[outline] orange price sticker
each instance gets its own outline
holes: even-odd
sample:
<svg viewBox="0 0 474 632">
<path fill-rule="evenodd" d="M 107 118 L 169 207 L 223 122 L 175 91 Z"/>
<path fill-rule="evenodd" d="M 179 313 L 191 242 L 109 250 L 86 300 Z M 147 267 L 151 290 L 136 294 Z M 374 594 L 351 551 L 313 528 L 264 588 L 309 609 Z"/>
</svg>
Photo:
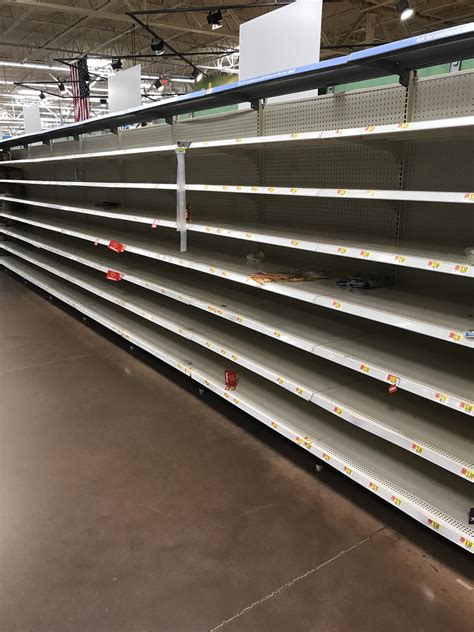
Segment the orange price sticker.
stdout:
<svg viewBox="0 0 474 632">
<path fill-rule="evenodd" d="M 465 402 L 461 402 L 460 404 L 460 408 L 466 412 L 471 413 L 473 410 L 473 405 L 469 403 Z"/>
<path fill-rule="evenodd" d="M 462 335 L 460 333 L 452 331 L 452 332 L 449 333 L 449 339 L 456 341 L 454 342 L 458 342 L 462 339 Z"/>
<path fill-rule="evenodd" d="M 295 440 L 298 445 L 301 445 L 303 443 L 303 439 L 301 437 L 297 436 Z"/>
<path fill-rule="evenodd" d="M 399 381 L 400 381 L 400 377 L 393 374 L 387 374 L 386 379 L 386 381 L 390 382 L 391 384 L 398 385 Z"/>
<path fill-rule="evenodd" d="M 392 501 L 395 505 L 400 506 L 402 501 L 397 497 L 394 495 L 392 495 L 391 498 Z"/>
<path fill-rule="evenodd" d="M 366 364 L 361 364 L 359 368 L 362 371 L 369 374 L 370 370 L 369 366 L 365 365 Z"/>
<path fill-rule="evenodd" d="M 461 473 L 464 476 L 470 480 L 474 480 L 474 471 L 471 470 L 467 468 L 462 468 Z"/>
<path fill-rule="evenodd" d="M 437 392 L 435 394 L 435 399 L 436 399 L 441 403 L 446 403 L 446 402 L 448 399 L 447 395 L 443 393 Z"/>
<path fill-rule="evenodd" d="M 429 260 L 428 259 L 427 266 L 433 269 L 439 269 L 440 265 L 440 263 L 439 261 Z"/>
<path fill-rule="evenodd" d="M 461 535 L 460 541 L 466 548 L 471 549 L 473 546 L 473 542 L 470 540 L 462 536 Z"/>
<path fill-rule="evenodd" d="M 333 411 L 336 414 L 341 415 L 343 413 L 343 409 L 337 406 L 334 406 Z"/>
<path fill-rule="evenodd" d="M 411 445 L 411 449 L 417 453 L 420 454 L 423 452 L 423 447 L 415 443 L 412 443 Z"/>
</svg>

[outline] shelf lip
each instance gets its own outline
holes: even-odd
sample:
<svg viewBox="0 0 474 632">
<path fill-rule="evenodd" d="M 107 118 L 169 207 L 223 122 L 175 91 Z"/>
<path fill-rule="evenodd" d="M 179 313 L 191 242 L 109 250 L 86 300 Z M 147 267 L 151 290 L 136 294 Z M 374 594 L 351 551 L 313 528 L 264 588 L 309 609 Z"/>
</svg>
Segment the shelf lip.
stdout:
<svg viewBox="0 0 474 632">
<path fill-rule="evenodd" d="M 468 137 L 474 135 L 474 115 L 454 118 L 409 122 L 397 122 L 390 124 L 375 125 L 353 128 L 341 128 L 330 130 L 319 130 L 312 132 L 293 132 L 285 134 L 228 139 L 190 142 L 185 151 L 191 156 L 196 153 L 221 149 L 268 149 L 282 147 L 300 146 L 304 144 L 327 144 L 333 142 L 342 142 L 380 140 L 391 142 L 401 142 L 425 139 L 432 131 L 437 133 L 431 138 L 435 141 L 453 137 L 454 134 Z M 14 159 L 2 161 L 1 165 L 37 164 L 63 161 L 118 157 L 122 158 L 152 154 L 174 155 L 178 146 L 177 144 L 146 147 L 121 149 L 104 151 L 76 153 L 43 157 Z"/>
<path fill-rule="evenodd" d="M 161 261 L 177 266 L 193 269 L 206 274 L 212 274 L 231 281 L 243 284 L 327 308 L 347 313 L 436 338 L 472 349 L 472 339 L 465 338 L 464 331 L 397 314 L 375 307 L 361 305 L 344 296 L 334 288 L 334 292 L 327 294 L 309 291 L 305 289 L 290 287 L 283 283 L 269 283 L 263 286 L 252 279 L 250 275 L 242 272 L 200 262 L 183 255 L 168 254 L 163 251 L 153 250 L 126 244 L 126 249 L 131 253 Z M 45 223 L 29 221 L 25 222 L 45 229 L 97 244 L 108 246 L 110 242 L 110 238 L 101 237 L 96 235 L 62 228 Z M 10 229 L 0 226 L 0 233 L 16 236 Z"/>
<path fill-rule="evenodd" d="M 474 43 L 474 23 L 467 23 L 437 31 L 400 40 L 340 57 L 244 80 L 172 98 L 160 103 L 155 103 L 99 117 L 78 123 L 73 123 L 42 132 L 15 137 L 0 142 L 0 150 L 6 150 L 11 147 L 18 146 L 118 127 L 126 124 L 162 118 L 237 103 L 250 102 L 265 98 L 350 82 L 403 73 L 409 70 L 470 57 Z"/>
<path fill-rule="evenodd" d="M 186 225 L 188 231 L 206 234 L 216 237 L 227 238 L 264 243 L 297 250 L 302 250 L 334 256 L 373 261 L 393 265 L 465 277 L 474 277 L 474 268 L 466 257 L 462 256 L 451 257 L 447 254 L 441 255 L 434 250 L 428 257 L 426 252 L 417 254 L 412 251 L 416 249 L 406 244 L 397 247 L 385 246 L 376 242 L 370 244 L 345 242 L 343 238 L 338 240 L 325 237 L 320 240 L 309 239 L 307 235 L 287 235 L 269 234 L 257 229 L 233 228 L 223 225 L 209 225 L 191 222 Z M 142 216 L 129 213 L 111 212 L 104 210 L 73 206 L 0 195 L 0 200 L 32 206 L 131 222 L 141 224 L 146 224 L 154 228 L 162 227 L 176 229 L 177 225 L 176 221 L 167 219 Z M 23 221 L 15 215 L 0 211 L 0 216 Z"/>
<path fill-rule="evenodd" d="M 277 326 L 271 324 L 271 314 L 263 321 L 245 313 L 245 305 L 240 309 L 219 306 L 182 291 L 178 292 L 160 282 L 145 280 L 136 273 L 130 273 L 119 265 L 118 269 L 123 280 L 138 286 L 166 296 L 171 299 L 194 307 L 280 341 L 289 345 L 340 365 L 389 385 L 396 379 L 398 388 L 412 393 L 434 402 L 470 416 L 474 416 L 474 399 L 463 397 L 435 384 L 422 383 L 407 373 L 385 367 L 363 356 L 359 357 L 345 353 L 327 343 L 319 343 Z M 90 259 L 75 256 L 59 248 L 50 247 L 49 251 L 66 259 L 76 261 L 87 267 L 103 272 L 107 272 L 107 266 L 95 263 Z M 33 259 L 30 253 L 9 242 L 3 242 L 2 247 L 8 252 L 38 265 L 37 258 Z M 46 250 L 45 246 L 36 240 L 28 240 L 27 243 Z M 338 338 L 336 344 L 342 341 Z"/>
<path fill-rule="evenodd" d="M 279 187 L 275 186 L 188 184 L 184 187 L 187 191 L 217 193 L 229 193 L 255 195 L 270 195 L 319 198 L 360 199 L 369 200 L 389 200 L 393 201 L 474 204 L 474 192 L 417 191 L 411 190 L 356 189 L 338 188 Z M 12 179 L 0 179 L 0 184 L 16 184 L 38 186 L 81 187 L 92 188 L 170 190 L 177 190 L 177 184 L 159 183 L 118 182 L 66 181 Z"/>
<path fill-rule="evenodd" d="M 474 548 L 474 531 L 460 522 L 393 483 L 347 457 L 337 449 L 312 437 L 307 436 L 292 423 L 274 415 L 243 393 L 236 391 L 232 393 L 226 390 L 223 383 L 218 383 L 209 375 L 197 367 L 185 365 L 177 358 L 153 345 L 141 336 L 100 314 L 97 310 L 89 307 L 76 298 L 70 296 L 38 276 L 38 272 L 27 270 L 9 257 L 5 257 L 4 265 L 9 269 L 120 335 L 129 341 L 181 371 L 276 431 L 359 483 L 394 506 L 468 551 L 472 553 Z"/>
</svg>

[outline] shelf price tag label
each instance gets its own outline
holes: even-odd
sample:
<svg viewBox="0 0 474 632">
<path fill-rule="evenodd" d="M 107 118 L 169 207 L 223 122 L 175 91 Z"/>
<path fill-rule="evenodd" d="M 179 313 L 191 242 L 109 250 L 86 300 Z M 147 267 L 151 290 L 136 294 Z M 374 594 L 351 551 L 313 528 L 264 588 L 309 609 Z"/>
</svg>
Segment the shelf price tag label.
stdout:
<svg viewBox="0 0 474 632">
<path fill-rule="evenodd" d="M 110 240 L 109 245 L 108 243 L 108 248 L 118 253 L 125 251 L 125 245 L 115 240 Z"/>
<path fill-rule="evenodd" d="M 464 195 L 464 199 L 468 200 L 469 201 L 473 201 L 474 203 L 474 193 L 470 192 L 466 192 Z"/>
<path fill-rule="evenodd" d="M 474 480 L 474 471 L 467 468 L 462 468 L 461 473 L 461 474 L 470 480 Z"/>
<path fill-rule="evenodd" d="M 359 369 L 363 372 L 368 374 L 370 371 L 370 370 L 369 366 L 365 365 L 366 364 L 361 364 L 359 367 Z"/>
<path fill-rule="evenodd" d="M 106 279 L 112 281 L 118 282 L 122 280 L 122 276 L 121 272 L 115 271 L 109 269 L 106 273 Z"/>
<path fill-rule="evenodd" d="M 459 273 L 462 274 L 466 274 L 469 270 L 469 266 L 463 265 L 459 265 L 459 264 L 454 267 L 454 271 Z"/>
<path fill-rule="evenodd" d="M 392 495 L 391 498 L 392 501 L 395 505 L 400 506 L 402 501 L 401 500 L 400 498 L 399 498 L 394 495 Z"/>
<path fill-rule="evenodd" d="M 448 399 L 448 396 L 445 394 L 440 392 L 436 392 L 435 395 L 435 399 L 437 400 L 441 403 L 446 403 Z"/>
<path fill-rule="evenodd" d="M 349 476 L 353 475 L 352 474 L 352 469 L 347 466 L 344 466 L 344 473 Z"/>
<path fill-rule="evenodd" d="M 225 370 L 225 389 L 228 390 L 235 390 L 237 385 L 237 375 L 235 371 L 231 370 Z"/>
<path fill-rule="evenodd" d="M 473 542 L 470 540 L 462 536 L 461 535 L 460 541 L 466 548 L 471 549 L 473 546 Z"/>
<path fill-rule="evenodd" d="M 418 454 L 422 454 L 423 450 L 423 447 L 415 443 L 412 443 L 411 445 L 411 449 Z"/>
<path fill-rule="evenodd" d="M 160 220 L 156 219 L 152 221 L 151 227 L 152 229 L 156 229 L 159 223 L 159 221 Z"/>
<path fill-rule="evenodd" d="M 440 264 L 441 265 L 439 261 L 432 260 L 428 260 L 427 265 L 429 268 L 434 269 L 436 270 L 440 268 Z"/>
<path fill-rule="evenodd" d="M 436 521 L 430 518 L 429 520 L 428 518 L 427 524 L 437 531 L 440 529 L 440 524 Z"/>
<path fill-rule="evenodd" d="M 369 488 L 374 492 L 378 492 L 379 490 L 379 486 L 373 482 L 369 482 Z"/>
<path fill-rule="evenodd" d="M 461 401 L 460 404 L 460 408 L 465 411 L 465 412 L 470 413 L 473 411 L 473 405 L 469 403 Z"/>
</svg>

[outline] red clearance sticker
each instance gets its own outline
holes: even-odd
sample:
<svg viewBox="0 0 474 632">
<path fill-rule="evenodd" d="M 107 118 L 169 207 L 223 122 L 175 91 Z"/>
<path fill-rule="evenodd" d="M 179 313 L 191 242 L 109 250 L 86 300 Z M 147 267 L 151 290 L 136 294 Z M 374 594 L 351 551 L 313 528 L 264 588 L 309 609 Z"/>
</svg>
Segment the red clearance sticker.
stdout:
<svg viewBox="0 0 474 632">
<path fill-rule="evenodd" d="M 390 385 L 388 389 L 389 394 L 393 394 L 397 392 L 398 388 L 397 385 L 393 384 L 394 385 Z"/>
<path fill-rule="evenodd" d="M 109 268 L 106 273 L 106 279 L 108 280 L 115 281 L 117 282 L 122 280 L 122 275 L 120 272 L 111 270 Z"/>
<path fill-rule="evenodd" d="M 152 230 L 153 229 L 156 229 L 159 222 L 158 218 L 157 220 L 156 218 L 151 225 Z"/>
<path fill-rule="evenodd" d="M 237 375 L 235 371 L 231 370 L 225 370 L 225 389 L 228 390 L 235 390 L 235 389 L 237 385 Z"/>
<path fill-rule="evenodd" d="M 115 240 L 110 240 L 109 245 L 108 243 L 108 248 L 118 253 L 122 253 L 125 249 L 125 245 Z"/>
</svg>

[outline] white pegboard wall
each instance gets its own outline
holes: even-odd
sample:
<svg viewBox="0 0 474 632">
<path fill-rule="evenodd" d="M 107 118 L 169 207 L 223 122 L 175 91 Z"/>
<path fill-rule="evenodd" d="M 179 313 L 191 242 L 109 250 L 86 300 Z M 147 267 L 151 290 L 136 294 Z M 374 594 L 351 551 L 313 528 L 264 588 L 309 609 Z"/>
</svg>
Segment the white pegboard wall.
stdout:
<svg viewBox="0 0 474 632">
<path fill-rule="evenodd" d="M 380 124 L 391 123 L 404 120 L 406 90 L 400 86 L 387 86 L 381 88 L 361 90 L 325 95 L 313 98 L 266 105 L 264 109 L 264 134 L 266 135 L 363 126 L 371 124 Z"/>
<path fill-rule="evenodd" d="M 253 110 L 240 110 L 206 116 L 199 116 L 195 118 L 182 120 L 178 120 L 177 127 L 178 140 L 182 142 L 202 141 L 206 141 L 230 138 L 238 138 L 258 136 L 258 122 L 257 113 Z"/>
<path fill-rule="evenodd" d="M 474 70 L 466 70 L 442 75 L 416 79 L 414 94 L 413 120 L 417 121 L 466 116 L 474 114 Z"/>
</svg>

